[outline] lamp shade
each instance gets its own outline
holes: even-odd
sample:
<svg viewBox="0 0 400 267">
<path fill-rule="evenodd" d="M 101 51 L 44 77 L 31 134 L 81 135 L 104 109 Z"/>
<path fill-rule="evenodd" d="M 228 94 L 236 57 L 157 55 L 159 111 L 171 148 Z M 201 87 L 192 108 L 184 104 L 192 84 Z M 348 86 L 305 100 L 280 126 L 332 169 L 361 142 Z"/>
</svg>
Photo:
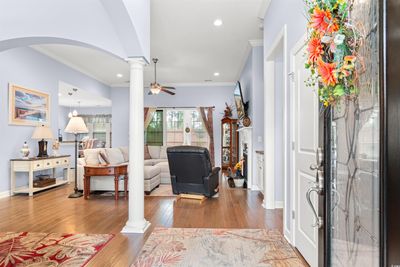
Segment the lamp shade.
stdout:
<svg viewBox="0 0 400 267">
<path fill-rule="evenodd" d="M 41 126 L 37 126 L 34 131 L 32 137 L 32 139 L 54 139 L 53 134 L 50 128 L 46 126 L 42 125 Z"/>
<path fill-rule="evenodd" d="M 81 133 L 88 133 L 88 130 L 86 126 L 82 117 L 71 117 L 65 129 L 65 132 L 68 133 L 78 134 Z"/>
</svg>

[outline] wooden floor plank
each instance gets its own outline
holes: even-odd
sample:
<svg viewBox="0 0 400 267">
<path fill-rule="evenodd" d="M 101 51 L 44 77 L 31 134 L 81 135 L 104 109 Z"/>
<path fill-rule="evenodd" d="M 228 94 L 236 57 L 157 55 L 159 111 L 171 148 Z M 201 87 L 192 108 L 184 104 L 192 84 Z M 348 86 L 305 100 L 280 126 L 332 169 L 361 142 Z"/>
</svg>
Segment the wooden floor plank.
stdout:
<svg viewBox="0 0 400 267">
<path fill-rule="evenodd" d="M 262 195 L 257 192 L 240 189 L 229 189 L 223 182 L 218 198 L 209 199 L 200 204 L 198 200 L 181 200 L 176 202 L 174 197 L 145 197 L 145 216 L 151 223 L 150 231 L 143 235 L 139 234 L 122 235 L 120 232 L 127 219 L 128 202 L 122 198 L 116 202 L 113 198 L 95 195 L 91 196 L 90 200 L 67 198 L 68 194 L 73 191 L 73 186 L 69 185 L 36 194 L 34 197 L 30 198 L 25 195 L 19 195 L 8 198 L 0 199 L 0 231 L 18 231 L 72 233 L 115 233 L 115 237 L 87 266 L 129 266 L 140 251 L 142 246 L 154 227 L 184 227 L 207 228 L 256 228 L 277 229 L 282 232 L 282 210 L 266 210 L 262 208 Z"/>
</svg>

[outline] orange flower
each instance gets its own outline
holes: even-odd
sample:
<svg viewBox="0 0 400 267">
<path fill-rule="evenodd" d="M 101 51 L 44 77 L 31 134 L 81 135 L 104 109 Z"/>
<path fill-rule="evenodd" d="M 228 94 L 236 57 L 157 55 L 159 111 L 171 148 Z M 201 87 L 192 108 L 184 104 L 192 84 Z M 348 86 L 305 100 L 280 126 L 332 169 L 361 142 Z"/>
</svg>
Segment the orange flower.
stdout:
<svg viewBox="0 0 400 267">
<path fill-rule="evenodd" d="M 310 21 L 310 27 L 314 28 L 317 31 L 325 32 L 328 28 L 330 24 L 332 16 L 329 10 L 325 11 L 326 10 L 321 10 L 318 6 L 316 7 L 315 7 L 312 15 Z"/>
<path fill-rule="evenodd" d="M 319 38 L 314 37 L 309 40 L 307 51 L 308 49 L 309 55 L 309 61 L 314 62 L 316 62 L 319 57 L 323 54 L 323 47 Z"/>
<path fill-rule="evenodd" d="M 321 77 L 323 83 L 327 86 L 332 86 L 336 85 L 337 81 L 337 79 L 335 71 L 336 67 L 336 63 L 326 63 L 321 59 L 323 58 L 319 58 L 317 62 L 318 72 Z"/>
<path fill-rule="evenodd" d="M 327 29 L 328 32 L 331 33 L 337 32 L 339 30 L 339 26 L 336 19 L 334 19 L 329 25 Z"/>
</svg>

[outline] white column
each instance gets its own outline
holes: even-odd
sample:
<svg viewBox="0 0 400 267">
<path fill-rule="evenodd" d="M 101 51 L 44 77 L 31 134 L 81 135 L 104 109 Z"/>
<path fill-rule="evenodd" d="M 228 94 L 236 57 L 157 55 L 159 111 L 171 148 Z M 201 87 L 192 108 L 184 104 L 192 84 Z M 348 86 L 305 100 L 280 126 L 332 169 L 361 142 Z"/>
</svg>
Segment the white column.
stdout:
<svg viewBox="0 0 400 267">
<path fill-rule="evenodd" d="M 264 67 L 264 79 L 265 83 L 264 94 L 264 165 L 263 169 L 264 173 L 264 200 L 262 206 L 266 209 L 275 209 L 275 167 L 274 163 L 275 147 L 275 101 L 274 103 L 275 96 L 274 92 L 275 88 L 275 82 L 274 78 L 275 72 L 275 65 L 274 61 L 266 61 Z"/>
<path fill-rule="evenodd" d="M 129 134 L 129 197 L 128 220 L 125 226 L 122 230 L 122 233 L 145 233 L 150 224 L 144 217 L 144 98 L 143 75 L 143 69 L 145 62 L 141 59 L 129 59 L 128 61 L 130 65 L 130 89 Z M 113 103 L 117 105 L 119 103 Z"/>
</svg>

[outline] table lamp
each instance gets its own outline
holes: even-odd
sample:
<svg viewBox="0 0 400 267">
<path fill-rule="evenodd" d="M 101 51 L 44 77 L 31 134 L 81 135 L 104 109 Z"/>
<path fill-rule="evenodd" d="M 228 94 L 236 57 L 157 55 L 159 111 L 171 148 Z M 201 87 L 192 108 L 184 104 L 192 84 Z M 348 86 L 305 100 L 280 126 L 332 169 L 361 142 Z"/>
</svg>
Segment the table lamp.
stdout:
<svg viewBox="0 0 400 267">
<path fill-rule="evenodd" d="M 39 152 L 37 157 L 48 157 L 47 150 L 47 141 L 44 140 L 47 139 L 53 139 L 53 135 L 51 129 L 48 127 L 44 125 L 39 125 L 41 126 L 37 126 L 34 131 L 32 137 L 32 139 L 36 139 L 41 141 L 38 141 L 39 148 Z"/>
<path fill-rule="evenodd" d="M 82 117 L 74 116 L 72 117 L 71 117 L 65 129 L 66 134 L 67 133 L 71 133 L 75 135 L 75 182 L 74 193 L 70 194 L 68 198 L 78 198 L 82 196 L 83 195 L 82 193 L 78 191 L 77 184 L 77 168 L 78 148 L 78 134 L 84 133 L 88 133 L 88 130 L 86 126 Z"/>
</svg>

